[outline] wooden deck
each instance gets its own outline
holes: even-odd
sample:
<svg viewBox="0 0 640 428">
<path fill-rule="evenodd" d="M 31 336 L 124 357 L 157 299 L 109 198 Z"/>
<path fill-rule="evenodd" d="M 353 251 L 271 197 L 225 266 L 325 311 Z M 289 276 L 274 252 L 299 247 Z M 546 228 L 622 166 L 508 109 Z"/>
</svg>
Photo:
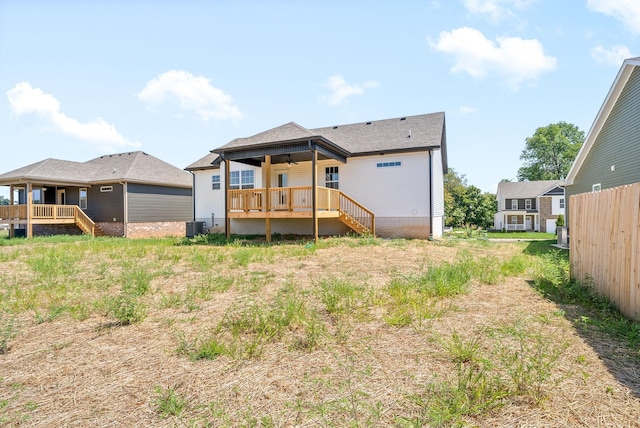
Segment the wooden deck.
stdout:
<svg viewBox="0 0 640 428">
<path fill-rule="evenodd" d="M 303 218 L 313 218 L 312 186 L 303 186 L 301 187 L 283 187 L 234 190 L 229 190 L 229 218 L 244 219 L 252 218 L 257 219 L 267 219 L 282 218 L 286 219 Z M 375 214 L 337 189 L 317 187 L 317 204 L 316 217 L 321 218 L 337 218 L 359 233 L 368 233 L 375 234 Z"/>
<path fill-rule="evenodd" d="M 29 225 L 40 224 L 75 224 L 85 233 L 95 236 L 96 232 L 95 224 L 77 205 L 32 204 L 29 210 L 27 205 L 10 205 L 0 206 L 0 222 L 14 226 L 18 224 L 27 224 L 29 230 Z"/>
</svg>

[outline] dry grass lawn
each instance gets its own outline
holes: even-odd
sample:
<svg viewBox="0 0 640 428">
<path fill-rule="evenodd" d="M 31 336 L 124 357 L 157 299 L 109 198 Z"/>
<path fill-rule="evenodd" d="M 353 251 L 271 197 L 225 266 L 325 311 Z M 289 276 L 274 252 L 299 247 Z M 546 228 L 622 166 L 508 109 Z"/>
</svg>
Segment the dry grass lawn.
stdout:
<svg viewBox="0 0 640 428">
<path fill-rule="evenodd" d="M 25 427 L 106 426 L 282 427 L 351 426 L 640 427 L 640 354 L 622 341 L 605 335 L 580 321 L 585 315 L 578 306 L 558 305 L 542 297 L 531 284 L 539 258 L 528 253 L 528 243 L 389 241 L 347 238 L 325 240 L 317 245 L 294 243 L 278 245 L 177 246 L 171 241 L 86 240 L 58 242 L 37 242 L 0 246 L 0 332 L 7 348 L 0 356 L 0 424 Z M 464 287 L 454 292 L 426 291 L 426 273 L 437 267 L 453 268 L 466 262 L 473 273 Z M 118 321 L 117 297 L 127 295 L 141 312 L 140 320 Z M 510 260 L 522 265 L 521 272 L 499 271 L 500 264 Z"/>
</svg>

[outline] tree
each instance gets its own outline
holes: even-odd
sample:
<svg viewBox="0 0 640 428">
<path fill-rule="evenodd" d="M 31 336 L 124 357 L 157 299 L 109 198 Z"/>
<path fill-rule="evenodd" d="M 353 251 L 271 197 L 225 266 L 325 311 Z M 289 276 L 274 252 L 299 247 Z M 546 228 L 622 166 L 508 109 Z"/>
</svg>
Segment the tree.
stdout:
<svg viewBox="0 0 640 428">
<path fill-rule="evenodd" d="M 10 200 L 9 199 L 5 197 L 0 195 L 0 205 L 8 205 L 10 204 Z"/>
<path fill-rule="evenodd" d="M 563 121 L 543 127 L 537 128 L 533 136 L 526 139 L 526 145 L 520 157 L 524 164 L 518 171 L 518 181 L 555 180 L 565 179 L 574 160 L 584 141 L 584 132 L 574 125 Z"/>
<path fill-rule="evenodd" d="M 449 172 L 444 177 L 445 225 L 449 227 L 459 227 L 468 224 L 486 228 L 493 224 L 493 217 L 496 211 L 495 195 L 488 193 L 483 193 L 478 187 L 468 184 L 464 175 L 458 175 L 453 168 L 449 168 Z"/>
</svg>

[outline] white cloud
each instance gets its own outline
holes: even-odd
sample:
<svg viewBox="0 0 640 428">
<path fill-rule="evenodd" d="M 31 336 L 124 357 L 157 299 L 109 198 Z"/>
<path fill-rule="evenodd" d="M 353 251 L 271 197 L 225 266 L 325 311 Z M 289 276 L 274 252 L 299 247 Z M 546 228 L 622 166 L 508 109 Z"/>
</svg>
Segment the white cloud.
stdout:
<svg viewBox="0 0 640 428">
<path fill-rule="evenodd" d="M 477 79 L 495 75 L 504 80 L 510 88 L 517 90 L 523 85 L 535 81 L 542 73 L 556 69 L 556 58 L 545 55 L 542 45 L 537 39 L 523 39 L 516 37 L 498 37 L 496 42 L 488 39 L 478 30 L 466 27 L 461 27 L 450 32 L 444 31 L 440 33 L 437 42 L 430 41 L 431 46 L 438 51 L 450 54 L 455 58 L 455 64 L 451 70 L 456 73 L 466 73 Z"/>
<path fill-rule="evenodd" d="M 212 119 L 237 121 L 244 116 L 233 102 L 232 97 L 220 89 L 212 86 L 209 79 L 202 76 L 196 76 L 184 70 L 171 70 L 157 76 L 148 82 L 144 88 L 137 96 L 140 100 L 150 105 L 163 105 L 167 100 L 177 102 L 178 106 L 183 110 L 195 113 L 201 120 L 206 121 Z"/>
<path fill-rule="evenodd" d="M 613 17 L 622 22 L 632 34 L 640 35 L 640 2 L 637 0 L 588 0 L 587 4 L 590 9 Z"/>
<path fill-rule="evenodd" d="M 17 115 L 30 114 L 35 114 L 39 115 L 49 122 L 57 129 L 76 138 L 96 144 L 103 150 L 107 152 L 112 151 L 118 147 L 140 147 L 141 143 L 131 141 L 122 136 L 113 125 L 108 123 L 103 118 L 97 118 L 87 123 L 82 123 L 77 120 L 66 115 L 60 111 L 60 102 L 52 95 L 46 93 L 38 88 L 34 88 L 27 82 L 22 82 L 17 84 L 6 93 L 13 113 Z"/>
<path fill-rule="evenodd" d="M 369 81 L 361 85 L 348 84 L 341 75 L 333 75 L 335 76 L 330 76 L 323 86 L 327 88 L 331 91 L 330 95 L 323 97 L 323 99 L 329 106 L 337 106 L 345 102 L 347 98 L 353 95 L 359 95 L 363 94 L 365 88 L 371 88 L 379 86 L 377 82 Z"/>
<path fill-rule="evenodd" d="M 532 4 L 534 0 L 464 0 L 464 4 L 469 13 L 485 16 L 492 22 L 498 22 L 507 19 L 511 19 L 518 16 L 514 10 L 520 10 L 525 8 Z"/>
<path fill-rule="evenodd" d="M 630 50 L 626 46 L 620 45 L 614 46 L 610 49 L 607 49 L 600 45 L 598 45 L 591 50 L 591 55 L 593 59 L 602 64 L 608 64 L 618 66 L 620 66 L 625 59 L 632 57 Z"/>
</svg>

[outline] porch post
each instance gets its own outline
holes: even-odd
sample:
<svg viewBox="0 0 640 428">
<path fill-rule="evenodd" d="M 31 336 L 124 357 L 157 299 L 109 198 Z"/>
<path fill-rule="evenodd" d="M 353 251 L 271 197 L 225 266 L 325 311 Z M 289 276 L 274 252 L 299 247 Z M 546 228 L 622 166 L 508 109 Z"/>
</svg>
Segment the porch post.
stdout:
<svg viewBox="0 0 640 428">
<path fill-rule="evenodd" d="M 14 239 L 15 235 L 15 224 L 14 220 L 16 219 L 11 219 L 10 225 L 9 228 L 9 237 Z M 14 205 L 14 187 L 12 183 L 10 186 L 10 207 Z"/>
<path fill-rule="evenodd" d="M 317 204 L 317 152 L 314 148 L 312 151 L 312 212 L 313 232 L 314 242 L 318 243 L 318 227 Z"/>
<path fill-rule="evenodd" d="M 271 177 L 270 173 L 271 161 L 271 155 L 265 155 L 264 173 L 265 175 L 265 191 L 266 193 L 264 203 L 265 204 L 264 209 L 266 216 L 265 222 L 266 228 L 266 242 L 269 243 L 271 242 L 271 224 L 270 211 L 271 207 L 270 198 L 270 181 Z"/>
<path fill-rule="evenodd" d="M 226 239 L 229 240 L 231 234 L 229 212 L 230 214 L 229 193 L 230 171 L 230 161 L 224 158 L 225 178 L 225 189 L 224 194 L 225 198 L 225 231 Z"/>
<path fill-rule="evenodd" d="M 31 212 L 32 204 L 32 184 L 29 182 L 27 182 L 27 225 L 26 238 L 32 238 L 32 210 Z"/>
</svg>

